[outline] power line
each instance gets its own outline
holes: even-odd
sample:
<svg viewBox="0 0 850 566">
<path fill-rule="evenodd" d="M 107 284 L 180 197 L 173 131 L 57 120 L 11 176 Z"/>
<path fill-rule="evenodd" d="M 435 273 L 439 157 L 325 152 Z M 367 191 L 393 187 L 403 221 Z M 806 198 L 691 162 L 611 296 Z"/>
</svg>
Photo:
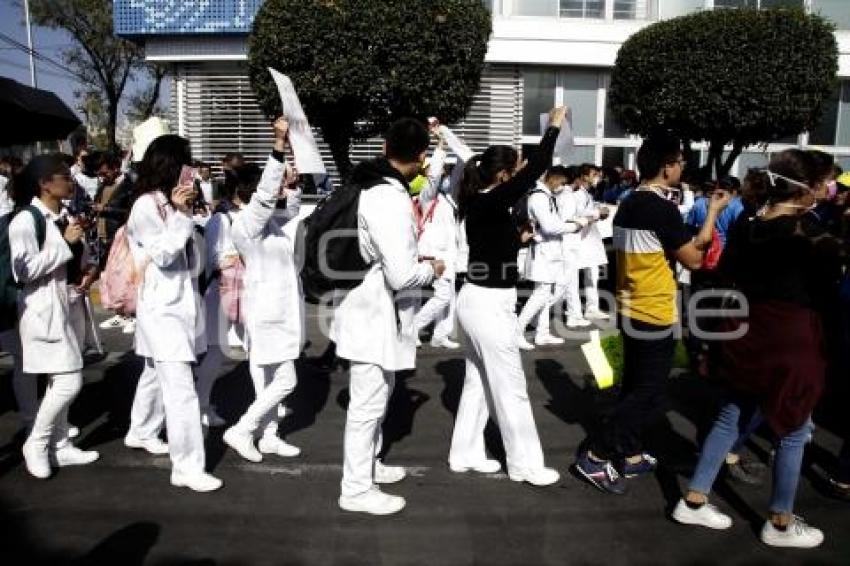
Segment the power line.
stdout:
<svg viewBox="0 0 850 566">
<path fill-rule="evenodd" d="M 44 55 L 35 50 L 30 48 L 4 33 L 0 32 L 0 39 L 16 49 L 32 55 L 38 60 L 51 65 L 62 72 L 72 77 L 77 78 L 73 73 L 67 70 L 66 66 L 65 66 L 51 58 Z"/>
<path fill-rule="evenodd" d="M 29 65 L 24 64 L 13 60 L 0 57 L 0 65 L 6 65 L 20 69 L 29 70 Z M 43 75 L 55 78 L 63 79 L 67 79 L 69 77 L 67 76 L 51 70 L 39 69 L 39 75 Z"/>
</svg>

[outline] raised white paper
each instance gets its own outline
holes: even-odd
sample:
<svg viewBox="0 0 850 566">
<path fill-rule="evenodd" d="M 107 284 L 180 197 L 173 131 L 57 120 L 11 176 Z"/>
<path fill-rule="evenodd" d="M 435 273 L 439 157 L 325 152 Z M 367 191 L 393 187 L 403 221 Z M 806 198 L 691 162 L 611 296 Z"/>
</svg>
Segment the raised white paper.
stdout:
<svg viewBox="0 0 850 566">
<path fill-rule="evenodd" d="M 268 69 L 277 85 L 280 96 L 283 116 L 289 123 L 289 143 L 294 156 L 295 166 L 299 174 L 327 174 L 326 170 L 314 136 L 292 82 L 289 77 L 270 67 Z"/>
</svg>

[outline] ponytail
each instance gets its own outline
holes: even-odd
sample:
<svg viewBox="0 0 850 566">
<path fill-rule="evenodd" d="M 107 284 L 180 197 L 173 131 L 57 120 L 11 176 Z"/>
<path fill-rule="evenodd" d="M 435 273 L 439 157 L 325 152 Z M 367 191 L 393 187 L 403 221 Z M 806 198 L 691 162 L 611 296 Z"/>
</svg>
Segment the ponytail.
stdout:
<svg viewBox="0 0 850 566">
<path fill-rule="evenodd" d="M 481 155 L 476 155 L 470 158 L 464 168 L 463 175 L 459 185 L 458 194 L 458 201 L 459 215 L 462 220 L 467 216 L 474 197 L 483 189 L 493 184 L 499 172 L 504 171 L 513 172 L 516 167 L 518 159 L 518 153 L 513 147 L 502 145 L 488 147 Z"/>
<path fill-rule="evenodd" d="M 457 197 L 458 202 L 459 216 L 461 220 L 465 218 L 468 212 L 470 203 L 472 199 L 484 186 L 478 168 L 478 164 L 480 160 L 481 156 L 476 154 L 469 159 L 464 166 L 463 172 L 460 180 Z"/>
</svg>

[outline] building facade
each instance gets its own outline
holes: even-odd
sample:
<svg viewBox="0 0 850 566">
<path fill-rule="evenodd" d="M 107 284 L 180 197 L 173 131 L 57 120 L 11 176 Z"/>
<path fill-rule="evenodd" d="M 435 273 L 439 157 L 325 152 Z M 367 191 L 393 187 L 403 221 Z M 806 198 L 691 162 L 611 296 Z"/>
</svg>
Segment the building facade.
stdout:
<svg viewBox="0 0 850 566">
<path fill-rule="evenodd" d="M 743 174 L 747 168 L 766 164 L 772 152 L 795 146 L 814 146 L 834 154 L 841 166 L 850 171 L 850 0 L 486 0 L 493 15 L 493 29 L 479 91 L 466 118 L 455 129 L 477 151 L 491 144 L 528 145 L 540 140 L 539 114 L 560 103 L 572 106 L 579 160 L 633 168 L 639 138 L 627 135 L 613 118 L 606 102 L 611 73 L 620 46 L 632 34 L 652 22 L 702 10 L 753 7 L 795 6 L 824 15 L 835 23 L 839 55 L 839 84 L 818 130 L 765 147 L 749 148 L 738 160 L 732 172 Z M 175 2 L 171 0 L 114 0 L 115 33 L 144 42 L 147 60 L 172 65 L 171 114 L 174 131 L 190 138 L 195 156 L 215 164 L 226 151 L 241 151 L 250 159 L 261 159 L 269 149 L 268 122 L 256 104 L 246 71 L 246 41 L 253 19 L 263 0 L 207 0 L 199 2 Z M 378 153 L 380 143 L 374 140 L 356 144 L 351 152 L 355 161 Z M 328 150 L 322 145 L 328 166 L 332 164 Z"/>
</svg>

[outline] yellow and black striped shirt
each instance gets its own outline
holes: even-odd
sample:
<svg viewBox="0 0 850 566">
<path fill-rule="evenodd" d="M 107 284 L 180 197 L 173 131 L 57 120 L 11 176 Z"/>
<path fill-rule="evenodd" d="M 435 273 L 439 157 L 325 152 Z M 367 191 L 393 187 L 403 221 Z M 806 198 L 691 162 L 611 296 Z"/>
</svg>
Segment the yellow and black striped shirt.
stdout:
<svg viewBox="0 0 850 566">
<path fill-rule="evenodd" d="M 677 288 L 675 277 L 669 258 L 677 250 L 692 239 L 676 206 L 654 190 L 636 190 L 623 201 L 614 218 L 613 241 L 617 257 L 617 292 L 618 310 L 622 316 L 659 326 L 673 325 L 677 320 L 676 296 Z"/>
</svg>

